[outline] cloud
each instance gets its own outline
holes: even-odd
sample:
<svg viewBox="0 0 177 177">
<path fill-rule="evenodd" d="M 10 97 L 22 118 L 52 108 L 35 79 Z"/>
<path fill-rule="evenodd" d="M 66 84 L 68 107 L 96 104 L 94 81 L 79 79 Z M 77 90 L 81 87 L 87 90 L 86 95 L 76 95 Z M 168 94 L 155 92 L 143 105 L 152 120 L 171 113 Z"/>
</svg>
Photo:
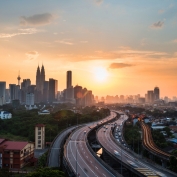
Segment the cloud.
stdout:
<svg viewBox="0 0 177 177">
<path fill-rule="evenodd" d="M 39 56 L 39 53 L 36 51 L 30 51 L 25 54 L 27 56 L 28 60 L 31 60 L 29 61 L 34 60 Z"/>
<path fill-rule="evenodd" d="M 112 63 L 109 67 L 109 68 L 114 69 L 118 69 L 128 67 L 130 67 L 134 65 L 123 63 Z"/>
<path fill-rule="evenodd" d="M 43 13 L 45 14 L 36 14 L 32 16 L 27 17 L 23 16 L 21 18 L 20 24 L 23 26 L 41 26 L 49 24 L 54 20 L 54 16 L 52 14 L 48 13 Z"/>
<path fill-rule="evenodd" d="M 55 41 L 55 42 L 67 45 L 73 45 L 75 44 L 67 40 L 57 40 L 59 41 Z"/>
<path fill-rule="evenodd" d="M 20 32 L 12 33 L 0 33 L 0 38 L 9 38 L 20 35 L 33 34 L 34 34 L 40 31 L 41 30 L 38 30 L 34 28 L 28 28 L 26 29 L 21 29 L 17 30 Z"/>
<path fill-rule="evenodd" d="M 151 27 L 151 28 L 155 29 L 159 29 L 163 27 L 164 23 L 165 22 L 159 21 L 157 22 L 152 24 Z"/>
<path fill-rule="evenodd" d="M 104 2 L 102 1 L 104 0 L 93 0 L 95 4 L 99 5 Z"/>
</svg>

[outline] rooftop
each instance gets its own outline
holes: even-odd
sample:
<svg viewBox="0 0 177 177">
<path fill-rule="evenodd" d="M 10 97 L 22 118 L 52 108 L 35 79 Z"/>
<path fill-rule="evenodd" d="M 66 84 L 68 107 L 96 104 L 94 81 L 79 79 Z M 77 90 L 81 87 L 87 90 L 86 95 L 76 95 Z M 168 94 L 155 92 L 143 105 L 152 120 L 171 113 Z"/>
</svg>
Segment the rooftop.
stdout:
<svg viewBox="0 0 177 177">
<path fill-rule="evenodd" d="M 24 142 L 10 141 L 6 141 L 2 143 L 1 146 L 4 146 L 4 149 L 9 150 L 22 150 L 28 143 L 29 142 Z"/>
</svg>

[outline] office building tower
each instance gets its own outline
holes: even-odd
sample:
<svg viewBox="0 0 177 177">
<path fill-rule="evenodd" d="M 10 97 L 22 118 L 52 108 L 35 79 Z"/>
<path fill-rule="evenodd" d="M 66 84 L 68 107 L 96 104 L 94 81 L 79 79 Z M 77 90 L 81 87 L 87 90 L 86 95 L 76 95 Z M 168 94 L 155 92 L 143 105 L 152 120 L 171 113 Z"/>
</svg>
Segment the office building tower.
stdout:
<svg viewBox="0 0 177 177">
<path fill-rule="evenodd" d="M 159 87 L 155 87 L 154 90 L 154 100 L 159 100 L 160 98 L 160 92 Z"/>
<path fill-rule="evenodd" d="M 58 85 L 58 81 L 52 78 L 50 78 L 49 81 L 49 101 L 51 102 L 56 101 L 57 97 Z"/>
<path fill-rule="evenodd" d="M 10 103 L 10 93 L 9 89 L 5 89 L 5 102 Z"/>
<path fill-rule="evenodd" d="M 26 104 L 26 95 L 28 92 L 28 88 L 31 84 L 31 80 L 29 79 L 23 79 L 23 83 L 22 81 L 21 86 L 20 97 L 20 101 L 22 104 Z"/>
<path fill-rule="evenodd" d="M 147 94 L 148 103 L 153 103 L 154 101 L 154 91 L 152 90 L 150 91 L 148 91 Z"/>
<path fill-rule="evenodd" d="M 43 86 L 43 102 L 48 102 L 49 92 L 49 81 L 44 81 Z"/>
<path fill-rule="evenodd" d="M 19 98 L 20 86 L 15 84 L 9 84 L 10 100 L 12 104 L 12 100 L 20 99 Z"/>
<path fill-rule="evenodd" d="M 34 93 L 27 93 L 26 96 L 26 105 L 30 105 L 28 106 L 33 105 L 34 105 Z"/>
<path fill-rule="evenodd" d="M 0 82 L 0 105 L 4 105 L 6 103 L 5 98 L 6 82 L 2 82 L 4 81 Z"/>
<path fill-rule="evenodd" d="M 76 103 L 77 106 L 81 106 L 82 94 L 82 86 L 80 86 L 76 85 L 74 88 L 74 96 Z"/>
<path fill-rule="evenodd" d="M 67 71 L 67 88 L 66 86 L 67 89 L 71 87 L 72 85 L 72 71 Z"/>
</svg>

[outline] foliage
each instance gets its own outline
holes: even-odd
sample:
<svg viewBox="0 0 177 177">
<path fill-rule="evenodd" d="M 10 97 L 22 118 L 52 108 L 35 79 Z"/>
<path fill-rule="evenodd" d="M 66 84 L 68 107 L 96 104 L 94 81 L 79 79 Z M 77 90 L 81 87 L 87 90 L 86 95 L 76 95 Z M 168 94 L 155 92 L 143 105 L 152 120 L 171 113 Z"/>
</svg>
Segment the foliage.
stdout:
<svg viewBox="0 0 177 177">
<path fill-rule="evenodd" d="M 85 123 L 95 121 L 100 119 L 107 115 L 109 115 L 109 109 L 100 109 L 99 112 L 95 111 L 98 108 L 94 107 L 91 109 L 87 110 L 87 114 L 81 114 L 72 112 L 74 111 L 68 110 L 61 110 L 53 114 L 49 115 L 38 115 L 38 114 L 37 110 L 25 111 L 27 110 L 17 110 L 13 113 L 13 117 L 10 119 L 0 119 L 0 137 L 9 138 L 7 139 L 16 140 L 16 136 L 19 136 L 23 139 L 19 139 L 17 140 L 33 141 L 34 143 L 34 134 L 35 128 L 34 128 L 36 124 L 44 124 L 46 125 L 45 130 L 45 140 L 48 141 L 52 141 L 58 133 L 69 126 L 73 126 L 73 125 Z M 9 136 L 4 136 L 4 135 L 8 135 Z"/>
<path fill-rule="evenodd" d="M 171 156 L 170 159 L 170 168 L 169 166 L 170 170 L 171 170 L 175 172 L 177 172 L 177 160 L 175 156 Z"/>
<path fill-rule="evenodd" d="M 168 137 L 172 136 L 172 135 L 171 131 L 169 127 L 166 127 L 162 130 L 166 131 Z"/>
<path fill-rule="evenodd" d="M 172 154 L 172 155 L 177 157 L 177 150 L 173 150 L 171 154 Z"/>
<path fill-rule="evenodd" d="M 38 167 L 41 168 L 46 166 L 47 156 L 48 152 L 45 153 L 41 156 L 39 157 L 38 162 Z"/>
<path fill-rule="evenodd" d="M 55 168 L 56 169 L 46 167 L 44 168 L 40 168 L 38 169 L 34 172 L 27 174 L 26 177 L 65 177 L 65 176 L 64 172 L 60 171 Z"/>
<path fill-rule="evenodd" d="M 155 130 L 151 131 L 152 133 L 153 140 L 156 145 L 160 148 L 164 148 L 168 146 L 168 145 L 166 141 L 164 136 L 163 135 L 160 131 L 161 130 Z"/>
<path fill-rule="evenodd" d="M 124 124 L 124 136 L 125 140 L 129 146 L 130 146 L 137 152 L 138 152 L 140 148 L 139 146 L 141 143 L 141 135 L 139 131 L 140 131 L 140 128 L 139 127 L 135 125 L 136 126 L 130 125 L 128 125 Z"/>
</svg>

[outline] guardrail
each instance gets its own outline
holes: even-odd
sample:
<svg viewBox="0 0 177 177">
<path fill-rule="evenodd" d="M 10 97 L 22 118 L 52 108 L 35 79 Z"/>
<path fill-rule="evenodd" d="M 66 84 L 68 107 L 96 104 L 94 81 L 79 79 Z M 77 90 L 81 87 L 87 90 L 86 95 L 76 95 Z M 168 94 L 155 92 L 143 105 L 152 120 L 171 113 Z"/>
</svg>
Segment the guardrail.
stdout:
<svg viewBox="0 0 177 177">
<path fill-rule="evenodd" d="M 63 160 L 63 164 L 67 170 L 68 175 L 71 177 L 77 176 L 76 175 L 73 169 L 68 161 L 66 157 L 66 148 L 70 140 L 70 138 L 75 131 L 77 131 L 77 129 L 78 129 L 84 126 L 85 125 L 80 125 L 76 127 L 72 132 L 66 141 L 65 145 L 64 146 L 64 151 Z"/>
<path fill-rule="evenodd" d="M 69 129 L 76 127 L 77 126 L 71 126 L 73 127 L 69 127 L 63 130 L 55 137 L 50 146 L 48 152 L 47 160 L 46 165 L 47 167 L 49 165 L 49 161 L 51 150 L 53 145 L 56 140 L 61 134 Z M 64 139 L 69 135 L 67 134 L 65 138 Z M 60 151 L 61 149 L 58 150 Z M 60 159 L 59 157 L 58 160 Z M 59 147 L 61 148 L 61 146 Z M 60 162 L 58 163 L 60 164 Z M 60 155 L 59 156 L 60 158 Z M 61 165 L 59 165 L 59 166 L 60 166 Z M 59 153 L 60 153 L 60 152 L 59 152 Z"/>
</svg>

